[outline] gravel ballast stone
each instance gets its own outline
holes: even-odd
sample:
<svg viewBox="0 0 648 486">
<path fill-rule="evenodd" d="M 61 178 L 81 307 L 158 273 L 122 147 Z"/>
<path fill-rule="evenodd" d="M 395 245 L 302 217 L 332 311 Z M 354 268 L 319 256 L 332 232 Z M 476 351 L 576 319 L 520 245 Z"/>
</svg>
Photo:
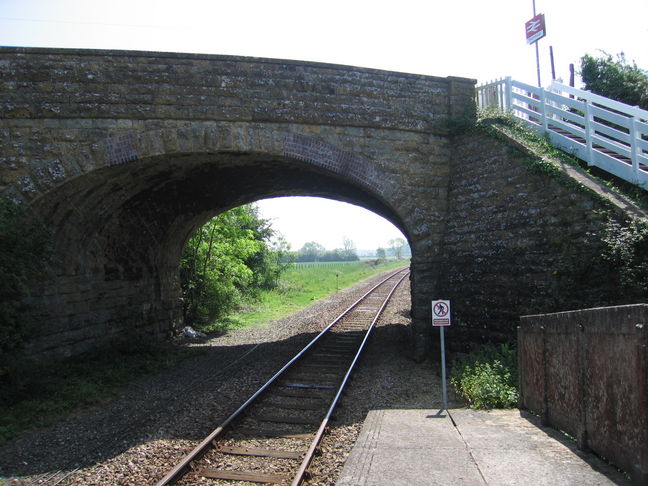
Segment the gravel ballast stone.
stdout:
<svg viewBox="0 0 648 486">
<path fill-rule="evenodd" d="M 103 406 L 87 411 L 49 428 L 30 431 L 21 438 L 0 448 L 0 476 L 12 485 L 53 484 L 42 479 L 60 470 L 71 474 L 59 485 L 131 485 L 154 484 L 235 410 L 323 328 L 381 278 L 377 276 L 316 303 L 292 316 L 256 328 L 230 331 L 223 336 L 187 345 L 203 347 L 205 352 L 181 363 L 173 369 L 155 376 L 142 378 L 121 396 Z M 399 288 L 379 321 L 358 368 L 347 388 L 310 469 L 309 485 L 334 485 L 370 409 L 405 409 L 436 408 L 441 404 L 437 365 L 429 360 L 418 364 L 410 359 L 410 290 L 407 278 Z"/>
</svg>

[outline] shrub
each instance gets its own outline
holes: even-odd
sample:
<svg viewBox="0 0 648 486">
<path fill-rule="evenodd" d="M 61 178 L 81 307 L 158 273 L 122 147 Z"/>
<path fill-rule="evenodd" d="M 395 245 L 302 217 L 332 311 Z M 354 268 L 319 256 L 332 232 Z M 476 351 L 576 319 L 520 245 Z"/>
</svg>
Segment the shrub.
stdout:
<svg viewBox="0 0 648 486">
<path fill-rule="evenodd" d="M 484 345 L 468 355 L 453 361 L 451 382 L 457 393 L 467 401 L 471 408 L 481 409 L 504 408 L 511 408 L 516 406 L 518 399 L 517 380 L 517 354 L 515 348 L 507 344 L 501 344 L 500 346 Z"/>
</svg>

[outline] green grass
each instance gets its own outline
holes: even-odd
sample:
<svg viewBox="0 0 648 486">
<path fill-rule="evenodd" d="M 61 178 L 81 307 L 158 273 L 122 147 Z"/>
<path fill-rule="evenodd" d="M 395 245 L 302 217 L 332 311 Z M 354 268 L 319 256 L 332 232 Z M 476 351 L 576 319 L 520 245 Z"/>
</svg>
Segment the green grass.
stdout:
<svg viewBox="0 0 648 486">
<path fill-rule="evenodd" d="M 60 362 L 23 362 L 11 381 L 6 380 L 0 384 L 0 445 L 19 436 L 25 430 L 49 425 L 79 411 L 108 401 L 121 392 L 136 379 L 145 374 L 153 374 L 174 367 L 179 361 L 196 354 L 195 350 L 182 349 L 168 345 L 152 345 L 133 341 L 126 345 L 121 344 L 108 349 L 99 350 Z"/>
<path fill-rule="evenodd" d="M 226 326 L 243 327 L 260 325 L 289 315 L 304 308 L 318 300 L 329 296 L 379 273 L 405 266 L 409 264 L 409 260 L 386 260 L 378 263 L 375 259 L 353 262 L 296 263 L 282 275 L 278 289 L 262 293 L 258 302 L 245 311 L 230 317 L 225 321 L 217 322 L 207 330 L 223 330 Z"/>
</svg>

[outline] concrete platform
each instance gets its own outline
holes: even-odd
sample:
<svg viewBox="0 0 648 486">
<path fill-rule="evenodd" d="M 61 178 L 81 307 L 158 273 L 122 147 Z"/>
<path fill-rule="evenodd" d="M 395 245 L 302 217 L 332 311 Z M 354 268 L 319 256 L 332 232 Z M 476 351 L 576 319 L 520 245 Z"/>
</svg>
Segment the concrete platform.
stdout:
<svg viewBox="0 0 648 486">
<path fill-rule="evenodd" d="M 357 441 L 341 473 L 337 486 L 561 486 L 631 486 L 629 479 L 594 455 L 577 451 L 575 443 L 549 428 L 540 427 L 536 418 L 519 410 L 505 411 L 476 411 L 465 409 L 457 409 L 442 413 L 428 410 L 382 410 L 370 411 Z"/>
</svg>

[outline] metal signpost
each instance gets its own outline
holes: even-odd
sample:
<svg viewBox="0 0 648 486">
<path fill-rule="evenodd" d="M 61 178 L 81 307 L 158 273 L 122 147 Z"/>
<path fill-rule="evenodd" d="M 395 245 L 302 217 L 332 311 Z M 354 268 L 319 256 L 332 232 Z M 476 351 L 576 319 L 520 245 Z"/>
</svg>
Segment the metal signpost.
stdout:
<svg viewBox="0 0 648 486">
<path fill-rule="evenodd" d="M 535 44 L 538 87 L 541 87 L 540 67 L 538 45 L 538 41 L 542 38 L 546 36 L 546 30 L 544 14 L 536 14 L 535 0 L 533 0 L 533 18 L 525 23 L 526 37 L 528 44 Z"/>
<path fill-rule="evenodd" d="M 447 411 L 448 407 L 447 400 L 447 395 L 446 372 L 445 353 L 444 330 L 446 326 L 450 326 L 451 322 L 450 313 L 450 300 L 432 300 L 432 323 L 433 327 L 439 327 L 440 335 L 441 358 L 442 384 L 443 409 Z"/>
</svg>

